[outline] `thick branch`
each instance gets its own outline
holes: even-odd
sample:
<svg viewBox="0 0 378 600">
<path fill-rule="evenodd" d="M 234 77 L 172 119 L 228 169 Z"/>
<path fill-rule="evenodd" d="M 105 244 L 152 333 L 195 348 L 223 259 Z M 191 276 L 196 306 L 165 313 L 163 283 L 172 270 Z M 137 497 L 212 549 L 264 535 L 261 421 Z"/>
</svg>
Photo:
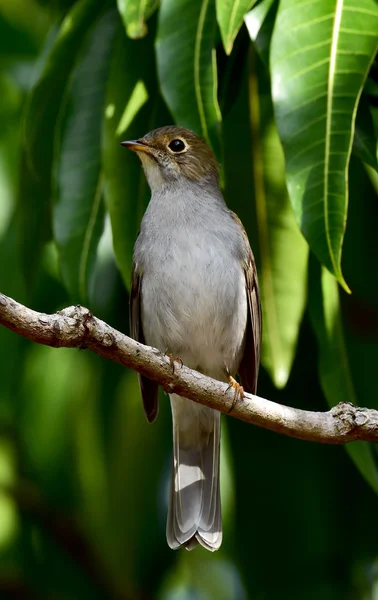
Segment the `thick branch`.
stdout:
<svg viewBox="0 0 378 600">
<path fill-rule="evenodd" d="M 340 403 L 327 412 L 313 412 L 287 407 L 253 395 L 247 394 L 235 403 L 234 391 L 225 384 L 214 380 L 177 363 L 173 373 L 169 358 L 157 350 L 139 343 L 126 336 L 95 317 L 87 309 L 80 306 L 72 306 L 52 315 L 48 315 L 31 310 L 0 293 L 0 324 L 35 342 L 54 347 L 65 347 L 88 348 L 103 357 L 128 367 L 158 382 L 168 394 L 173 392 L 242 420 L 276 432 L 302 439 L 326 443 L 341 444 L 357 440 L 378 441 L 378 410 L 356 407 L 348 403 Z"/>
</svg>

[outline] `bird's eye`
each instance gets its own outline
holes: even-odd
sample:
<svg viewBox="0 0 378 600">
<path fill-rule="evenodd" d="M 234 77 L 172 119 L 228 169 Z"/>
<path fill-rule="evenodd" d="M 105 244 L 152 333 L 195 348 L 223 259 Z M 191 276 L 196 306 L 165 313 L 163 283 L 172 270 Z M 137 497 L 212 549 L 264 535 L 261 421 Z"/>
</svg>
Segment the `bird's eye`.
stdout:
<svg viewBox="0 0 378 600">
<path fill-rule="evenodd" d="M 173 152 L 176 153 L 180 153 L 186 150 L 186 146 L 183 140 L 181 139 L 173 139 L 168 145 L 169 149 Z"/>
</svg>

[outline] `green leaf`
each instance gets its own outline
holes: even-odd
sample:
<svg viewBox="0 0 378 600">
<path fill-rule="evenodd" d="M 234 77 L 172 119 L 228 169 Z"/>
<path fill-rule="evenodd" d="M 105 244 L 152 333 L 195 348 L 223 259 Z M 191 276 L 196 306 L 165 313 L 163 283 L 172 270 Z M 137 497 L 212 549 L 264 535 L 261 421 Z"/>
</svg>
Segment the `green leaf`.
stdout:
<svg viewBox="0 0 378 600">
<path fill-rule="evenodd" d="M 153 13 L 157 8 L 159 4 L 159 0 L 117 0 L 118 9 L 123 20 L 127 35 L 133 39 L 138 39 L 144 37 L 147 33 L 146 21 Z"/>
<path fill-rule="evenodd" d="M 225 51 L 227 55 L 230 55 L 233 47 L 234 41 L 243 23 L 244 16 L 256 2 L 256 0 L 216 0 L 216 9 L 217 19 L 219 26 Z"/>
<path fill-rule="evenodd" d="M 278 0 L 262 0 L 245 15 L 244 20 L 250 36 L 262 60 L 268 65 L 269 61 L 270 44 L 278 6 Z"/>
<path fill-rule="evenodd" d="M 68 14 L 63 21 L 52 48 L 48 55 L 40 76 L 32 90 L 26 107 L 23 125 L 23 143 L 26 150 L 29 162 L 37 177 L 46 177 L 51 170 L 51 160 L 53 132 L 68 78 L 82 45 L 84 34 L 95 20 L 103 3 L 99 0 L 79 0 Z"/>
<path fill-rule="evenodd" d="M 102 154 L 105 198 L 111 221 L 114 251 L 118 267 L 126 287 L 130 286 L 133 248 L 145 204 L 146 189 L 143 180 L 143 174 L 132 154 L 119 145 L 122 140 L 140 137 L 144 132 L 129 129 L 144 104 L 143 90 L 146 90 L 142 79 L 138 79 L 137 65 L 143 71 L 146 55 L 144 51 L 146 45 L 145 41 L 132 42 L 122 33 L 115 42 L 107 86 L 106 104 L 103 127 L 103 135 Z M 126 110 L 124 104 L 128 98 L 127 107 L 134 103 L 133 114 Z"/>
<path fill-rule="evenodd" d="M 352 150 L 354 155 L 358 156 L 363 161 L 377 171 L 378 171 L 377 149 L 377 142 L 374 130 L 374 125 L 372 116 L 370 110 L 369 103 L 364 94 L 361 97 L 358 108 Z"/>
<path fill-rule="evenodd" d="M 264 333 L 262 343 L 262 363 L 268 372 L 275 386 L 280 389 L 285 386 L 289 377 L 295 354 L 300 326 L 307 300 L 307 276 L 308 246 L 298 229 L 286 189 L 283 152 L 274 123 L 269 81 L 264 78 L 262 66 L 254 63 L 252 51 L 249 81 L 249 96 L 252 154 L 251 160 L 257 223 L 257 242 L 259 274 L 259 281 L 261 293 Z"/>
<path fill-rule="evenodd" d="M 74 301 L 86 302 L 95 260 L 97 247 L 103 228 L 103 219 L 101 161 L 101 130 L 105 99 L 106 80 L 108 74 L 111 50 L 117 23 L 115 10 L 102 16 L 86 38 L 81 59 L 73 73 L 62 109 L 56 143 L 55 154 L 56 158 L 55 173 L 56 188 L 53 214 L 54 236 L 58 249 L 61 269 L 64 282 Z"/>
<path fill-rule="evenodd" d="M 44 144 L 46 152 L 42 153 L 42 160 L 46 161 L 47 176 L 38 176 L 30 159 L 28 151 L 23 144 L 21 149 L 19 178 L 17 218 L 21 249 L 20 253 L 22 274 L 28 287 L 32 289 L 38 271 L 43 247 L 52 237 L 50 218 L 51 175 L 49 170 L 51 167 L 52 135 L 41 136 L 39 143 Z M 57 28 L 53 27 L 49 33 L 35 67 L 37 82 L 47 62 L 52 47 L 55 42 L 58 32 Z M 21 129 L 21 137 L 27 122 L 37 118 L 35 114 L 28 114 L 29 109 L 27 104 Z M 29 103 L 33 94 L 33 88 L 28 99 Z"/>
<path fill-rule="evenodd" d="M 246 229 L 256 259 L 262 303 L 263 320 L 262 363 L 277 387 L 284 387 L 289 376 L 296 350 L 299 331 L 307 295 L 307 267 L 308 247 L 297 226 L 285 185 L 285 178 L 283 153 L 274 122 L 269 80 L 264 67 L 256 55 L 256 64 L 251 67 L 247 64 L 242 75 L 239 96 L 230 111 L 225 117 L 223 125 L 224 136 L 226 185 L 225 194 L 228 204 L 240 217 Z"/>
<path fill-rule="evenodd" d="M 351 372 L 348 353 L 346 345 L 340 306 L 339 290 L 336 281 L 329 272 L 323 266 L 320 274 L 320 269 L 313 260 L 310 271 L 309 300 L 310 315 L 314 331 L 318 340 L 319 362 L 319 375 L 322 388 L 328 402 L 331 407 L 340 402 L 349 402 L 355 405 L 358 404 Z M 378 470 L 374 458 L 371 445 L 366 442 L 353 442 L 345 447 L 359 470 L 375 491 L 378 493 Z"/>
<path fill-rule="evenodd" d="M 214 0 L 163 0 L 159 13 L 159 20 L 156 47 L 158 74 L 163 95 L 177 123 L 193 130 L 204 137 L 219 157 L 220 153 L 219 133 L 221 117 L 217 99 L 217 85 L 215 43 L 216 22 Z"/>
<path fill-rule="evenodd" d="M 163 122 L 169 122 L 169 118 L 158 96 L 157 80 L 154 73 L 153 30 L 143 40 L 131 41 L 122 33 L 116 41 L 112 58 L 107 88 L 106 105 L 103 132 L 103 161 L 106 204 L 110 215 L 113 237 L 113 245 L 117 263 L 127 289 L 130 284 L 133 247 L 137 236 L 141 220 L 149 198 L 149 189 L 141 166 L 136 156 L 119 145 L 122 140 L 138 138 Z"/>
<path fill-rule="evenodd" d="M 84 35 L 97 16 L 102 4 L 101 0 L 79 0 L 63 21 L 58 32 L 54 28 L 47 40 L 37 65 L 39 71 L 37 80 L 30 93 L 25 109 L 22 127 L 22 153 L 20 165 L 19 215 L 24 273 L 29 284 L 33 281 L 39 263 L 43 245 L 51 239 L 50 210 L 53 145 L 55 129 L 62 100 L 69 76 L 81 47 Z"/>
<path fill-rule="evenodd" d="M 279 6 L 271 47 L 272 90 L 278 128 L 285 152 L 288 189 L 297 219 L 311 248 L 318 258 L 335 276 L 342 285 L 348 290 L 341 271 L 341 254 L 347 214 L 348 196 L 347 176 L 357 105 L 369 67 L 376 53 L 378 24 L 378 6 L 374 0 L 360 0 L 357 5 L 353 0 L 321 0 L 299 3 L 295 0 L 282 0 Z"/>
<path fill-rule="evenodd" d="M 123 589 L 130 589 L 131 585 L 146 590 L 146 597 L 155 598 L 156 580 L 161 574 L 158 569 L 152 581 L 145 582 L 145 570 L 143 565 L 159 562 L 159 556 L 164 556 L 166 562 L 174 561 L 165 542 L 165 531 L 166 509 L 165 498 L 157 492 L 166 477 L 166 469 L 171 450 L 171 432 L 169 412 L 169 404 L 161 397 L 159 418 L 152 427 L 147 423 L 141 405 L 137 379 L 129 370 L 124 377 L 115 400 L 111 431 L 108 476 L 111 507 L 111 520 L 113 532 L 113 543 L 118 550 L 119 568 L 124 580 Z M 126 505 L 133 518 L 124 519 Z M 116 527 L 118 523 L 123 523 L 123 527 Z M 149 544 L 144 542 L 149 538 Z"/>
</svg>

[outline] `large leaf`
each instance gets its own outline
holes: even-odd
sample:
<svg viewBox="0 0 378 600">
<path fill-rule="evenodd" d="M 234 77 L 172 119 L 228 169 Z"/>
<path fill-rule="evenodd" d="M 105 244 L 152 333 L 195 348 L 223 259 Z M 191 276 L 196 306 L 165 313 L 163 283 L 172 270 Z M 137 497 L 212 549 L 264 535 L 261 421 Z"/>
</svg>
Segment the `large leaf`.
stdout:
<svg viewBox="0 0 378 600">
<path fill-rule="evenodd" d="M 159 0 L 117 0 L 118 9 L 125 25 L 127 35 L 133 39 L 137 39 L 143 37 L 147 34 L 147 27 L 145 22 L 156 9 L 159 3 Z"/>
<path fill-rule="evenodd" d="M 219 128 L 221 116 L 217 100 L 217 81 L 214 42 L 216 23 L 214 0 L 163 0 L 159 13 L 159 20 L 156 47 L 158 74 L 163 95 L 177 123 L 193 130 L 204 137 L 220 158 Z"/>
<path fill-rule="evenodd" d="M 257 221 L 257 234 L 259 265 L 259 281 L 261 289 L 264 333 L 262 344 L 262 363 L 269 373 L 276 387 L 284 387 L 289 377 L 295 354 L 300 326 L 306 302 L 308 246 L 298 229 L 286 189 L 284 170 L 284 156 L 273 118 L 273 110 L 267 78 L 263 76 L 263 69 L 252 58 L 249 79 L 249 95 L 251 131 L 253 182 Z"/>
<path fill-rule="evenodd" d="M 22 149 L 19 200 L 19 212 L 24 272 L 29 282 L 33 280 L 38 265 L 43 244 L 51 238 L 50 215 L 51 180 L 54 133 L 62 100 L 69 76 L 81 47 L 85 32 L 95 19 L 102 4 L 101 0 L 79 0 L 63 21 L 58 32 L 54 28 L 47 40 L 37 65 L 38 75 L 37 80 L 29 96 L 25 110 L 22 128 Z"/>
<path fill-rule="evenodd" d="M 318 258 L 337 278 L 342 285 L 348 290 L 341 271 L 341 254 L 347 214 L 348 196 L 347 173 L 353 136 L 356 108 L 369 67 L 376 53 L 378 24 L 378 6 L 375 0 L 360 0 L 357 6 L 354 0 L 322 0 L 299 3 L 295 0 L 282 0 L 279 6 L 271 47 L 272 90 L 278 128 L 285 152 L 288 189 L 297 219 L 312 249 Z"/>
<path fill-rule="evenodd" d="M 263 321 L 262 363 L 277 387 L 283 387 L 289 377 L 296 349 L 300 325 L 306 301 L 307 265 L 308 247 L 298 229 L 286 189 L 283 154 L 274 121 L 270 91 L 270 83 L 259 60 L 255 57 L 256 62 L 244 70 L 240 95 L 223 123 L 225 156 L 226 196 L 228 204 L 237 212 L 246 228 L 256 258 L 262 299 Z"/>
<path fill-rule="evenodd" d="M 278 6 L 278 0 L 262 0 L 245 15 L 244 20 L 249 34 L 262 60 L 268 65 L 269 61 L 270 44 Z"/>
<path fill-rule="evenodd" d="M 349 362 L 348 351 L 346 345 L 340 306 L 339 290 L 336 281 L 329 272 L 323 266 L 320 274 L 320 267 L 313 262 L 310 272 L 309 303 L 310 314 L 314 330 L 318 341 L 319 355 L 319 372 L 322 389 L 330 406 L 334 406 L 339 402 L 348 402 L 358 405 L 358 400 L 356 395 Z M 378 468 L 374 458 L 371 445 L 366 442 L 354 442 L 346 446 L 348 452 L 362 474 L 378 494 Z"/>
<path fill-rule="evenodd" d="M 112 58 L 107 88 L 106 107 L 103 134 L 103 157 L 105 192 L 106 201 L 110 216 L 113 236 L 113 244 L 117 263 L 126 286 L 130 286 L 133 247 L 137 236 L 141 220 L 150 194 L 143 170 L 136 156 L 119 145 L 122 140 L 138 138 L 157 126 L 168 123 L 170 119 L 159 100 L 157 83 L 153 67 L 154 59 L 153 46 L 155 32 L 151 31 L 145 39 L 137 41 L 131 41 L 122 33 L 116 41 Z"/>
<path fill-rule="evenodd" d="M 39 78 L 30 95 L 25 112 L 23 127 L 23 141 L 30 164 L 37 177 L 46 177 L 51 170 L 51 158 L 53 138 L 52 134 L 59 111 L 67 80 L 80 51 L 85 33 L 97 17 L 103 3 L 99 0 L 79 0 L 68 14 L 63 21 L 55 41 L 47 57 Z"/>
<path fill-rule="evenodd" d="M 116 12 L 112 11 L 105 14 L 88 34 L 81 59 L 74 71 L 67 92 L 61 115 L 55 151 L 56 157 L 55 175 L 56 183 L 53 217 L 54 235 L 58 249 L 61 269 L 64 281 L 74 301 L 86 302 L 88 297 L 88 288 L 93 270 L 97 247 L 103 228 L 102 184 L 101 171 L 101 132 L 105 98 L 105 85 L 108 73 L 110 55 L 117 23 Z"/>
<path fill-rule="evenodd" d="M 231 53 L 235 39 L 243 23 L 244 16 L 256 2 L 256 0 L 216 0 L 216 9 L 217 19 L 219 26 L 225 51 L 229 55 Z"/>
<path fill-rule="evenodd" d="M 269 55 L 271 39 L 278 6 L 278 0 L 262 0 L 245 15 L 244 20 L 248 30 L 249 35 L 264 63 L 269 64 Z M 376 139 L 373 121 L 366 94 L 362 94 L 359 102 L 356 120 L 352 151 L 352 153 L 376 170 L 378 170 L 378 165 L 376 147 Z"/>
</svg>

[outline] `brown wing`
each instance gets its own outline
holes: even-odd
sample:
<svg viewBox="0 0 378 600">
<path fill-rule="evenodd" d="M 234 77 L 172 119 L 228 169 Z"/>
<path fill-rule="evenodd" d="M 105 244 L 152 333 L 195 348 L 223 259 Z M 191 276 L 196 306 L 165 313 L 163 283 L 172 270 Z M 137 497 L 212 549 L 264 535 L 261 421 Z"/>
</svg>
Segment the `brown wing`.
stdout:
<svg viewBox="0 0 378 600">
<path fill-rule="evenodd" d="M 144 344 L 145 343 L 142 326 L 141 317 L 142 276 L 137 271 L 133 263 L 132 273 L 130 295 L 130 334 L 132 338 Z M 144 408 L 146 416 L 149 422 L 153 422 L 156 418 L 158 414 L 158 385 L 154 382 L 144 376 L 138 375 L 141 394 Z"/>
<path fill-rule="evenodd" d="M 250 247 L 247 261 L 243 266 L 245 276 L 248 305 L 248 311 L 246 336 L 244 353 L 239 368 L 239 373 L 243 387 L 248 393 L 256 394 L 258 374 L 260 361 L 260 351 L 262 331 L 262 324 L 261 307 L 256 267 L 252 251 Z M 243 228 L 244 233 L 249 247 L 248 238 Z M 243 227 L 239 219 L 237 219 Z"/>
</svg>

